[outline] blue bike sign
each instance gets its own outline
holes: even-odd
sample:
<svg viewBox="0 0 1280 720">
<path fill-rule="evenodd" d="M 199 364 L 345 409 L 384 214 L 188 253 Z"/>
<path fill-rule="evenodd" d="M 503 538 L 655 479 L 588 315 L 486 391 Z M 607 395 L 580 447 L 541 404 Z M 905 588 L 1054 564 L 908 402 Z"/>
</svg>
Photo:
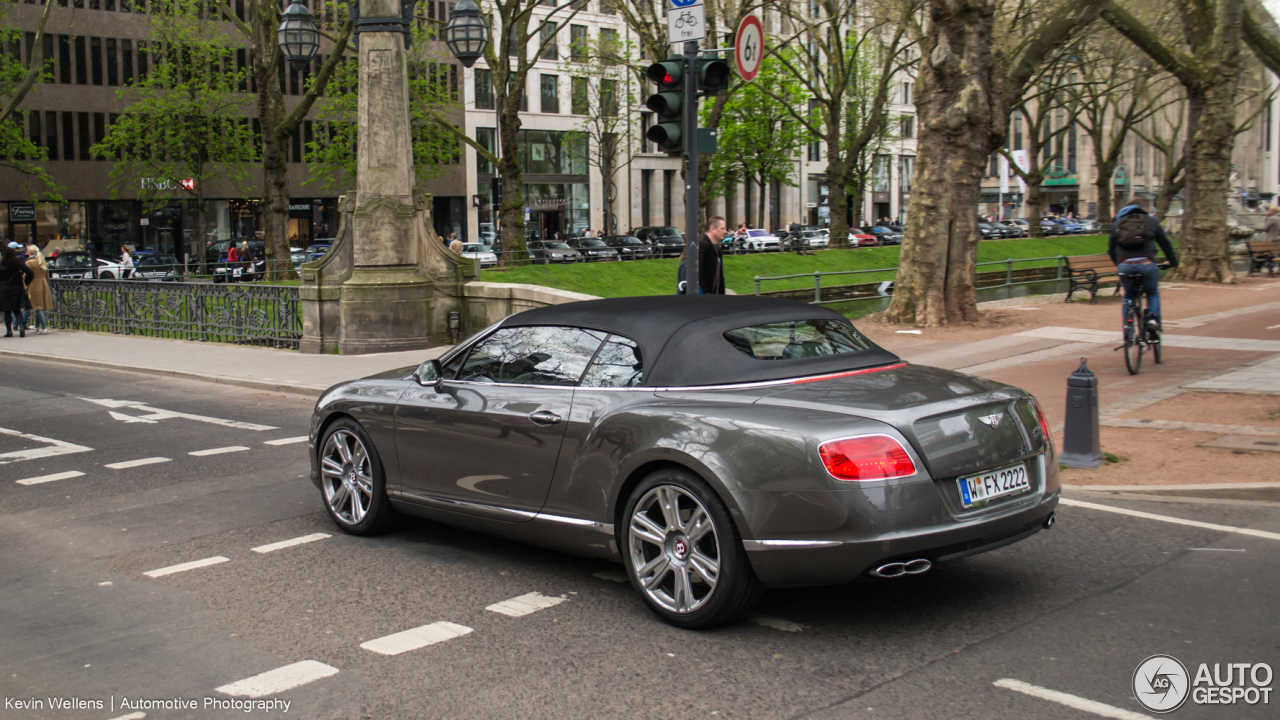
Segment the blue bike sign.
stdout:
<svg viewBox="0 0 1280 720">
<path fill-rule="evenodd" d="M 680 8 L 693 6 L 702 0 L 671 0 L 672 6 Z"/>
</svg>

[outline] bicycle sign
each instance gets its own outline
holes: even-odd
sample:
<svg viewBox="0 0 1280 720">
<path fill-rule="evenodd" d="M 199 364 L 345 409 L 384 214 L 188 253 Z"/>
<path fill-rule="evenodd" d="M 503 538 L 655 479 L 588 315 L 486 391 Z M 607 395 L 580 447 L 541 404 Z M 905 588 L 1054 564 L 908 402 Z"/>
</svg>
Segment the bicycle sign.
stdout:
<svg viewBox="0 0 1280 720">
<path fill-rule="evenodd" d="M 742 79 L 749 82 L 754 80 L 758 73 L 763 59 L 763 47 L 764 35 L 762 25 L 759 19 L 753 15 L 748 15 L 741 22 L 735 36 L 734 50 L 737 72 Z"/>
<path fill-rule="evenodd" d="M 693 5 L 692 6 L 672 8 L 668 12 L 668 39 L 670 43 L 698 40 L 706 37 L 705 20 L 705 5 Z"/>
</svg>

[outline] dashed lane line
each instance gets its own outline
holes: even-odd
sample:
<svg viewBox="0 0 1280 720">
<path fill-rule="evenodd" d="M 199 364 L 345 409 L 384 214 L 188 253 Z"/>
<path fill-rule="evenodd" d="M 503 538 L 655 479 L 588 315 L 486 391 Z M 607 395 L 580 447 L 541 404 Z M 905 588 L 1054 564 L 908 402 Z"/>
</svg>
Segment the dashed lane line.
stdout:
<svg viewBox="0 0 1280 720">
<path fill-rule="evenodd" d="M 308 535 L 281 541 L 252 548 L 253 552 L 265 553 L 312 542 L 332 537 L 328 534 L 322 533 L 315 533 Z"/>
<path fill-rule="evenodd" d="M 278 446 L 306 442 L 309 440 L 309 436 L 300 436 L 296 437 L 279 439 L 263 442 L 267 445 Z"/>
<path fill-rule="evenodd" d="M 189 452 L 188 455 L 193 456 L 202 457 L 250 450 L 245 446 L 228 446 L 226 447 L 216 448 Z"/>
<path fill-rule="evenodd" d="M 46 458 L 60 455 L 90 451 L 94 449 L 88 447 L 4 428 L 0 428 L 0 434 L 45 444 L 44 447 L 32 448 L 10 452 L 0 454 L 0 465 L 27 460 Z"/>
<path fill-rule="evenodd" d="M 24 479 L 15 481 L 20 485 L 32 485 L 83 476 L 85 473 L 78 471 L 68 471 L 59 473 Z"/>
<path fill-rule="evenodd" d="M 487 606 L 487 610 L 513 617 L 518 617 L 530 614 L 539 610 L 551 607 L 564 602 L 566 598 L 547 597 L 537 592 L 534 592 Z"/>
<path fill-rule="evenodd" d="M 103 466 L 110 469 L 125 469 L 153 464 L 171 462 L 171 458 L 157 457 L 152 457 L 143 459 L 114 463 Z"/>
<path fill-rule="evenodd" d="M 338 673 L 339 669 L 311 659 L 288 665 L 248 678 L 216 688 L 217 692 L 233 696 L 257 698 L 280 693 Z"/>
<path fill-rule="evenodd" d="M 229 561 L 229 559 L 220 555 L 200 560 L 179 564 L 145 572 L 144 575 L 149 577 L 156 578 L 176 573 L 200 568 Z"/>
<path fill-rule="evenodd" d="M 1280 533 L 1208 523 L 1169 516 L 1155 514 L 1105 505 L 1086 502 L 1065 498 L 1061 498 L 1058 502 L 1062 505 L 1079 507 L 1131 516 L 1141 518 L 1155 520 L 1216 531 L 1234 533 L 1274 540 L 1280 540 Z"/>
<path fill-rule="evenodd" d="M 1034 697 L 1063 705 L 1081 711 L 1117 720 L 1151 720 L 1151 716 L 1127 710 L 1073 695 L 1029 684 L 1018 680 L 1005 678 L 997 680 L 993 684 L 998 687 L 1019 692 Z"/>
<path fill-rule="evenodd" d="M 384 655 L 397 655 L 468 634 L 472 632 L 472 628 L 445 621 L 441 621 L 396 633 L 362 643 L 361 648 Z"/>
</svg>

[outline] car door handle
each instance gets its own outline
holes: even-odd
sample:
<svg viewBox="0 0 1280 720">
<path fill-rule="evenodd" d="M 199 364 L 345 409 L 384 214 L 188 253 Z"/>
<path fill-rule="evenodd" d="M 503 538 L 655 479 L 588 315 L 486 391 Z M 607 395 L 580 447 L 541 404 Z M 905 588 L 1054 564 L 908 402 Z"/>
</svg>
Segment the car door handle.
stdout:
<svg viewBox="0 0 1280 720">
<path fill-rule="evenodd" d="M 536 424 L 544 426 L 548 426 L 556 424 L 561 421 L 561 417 L 553 412 L 542 410 L 530 413 L 529 418 Z"/>
</svg>

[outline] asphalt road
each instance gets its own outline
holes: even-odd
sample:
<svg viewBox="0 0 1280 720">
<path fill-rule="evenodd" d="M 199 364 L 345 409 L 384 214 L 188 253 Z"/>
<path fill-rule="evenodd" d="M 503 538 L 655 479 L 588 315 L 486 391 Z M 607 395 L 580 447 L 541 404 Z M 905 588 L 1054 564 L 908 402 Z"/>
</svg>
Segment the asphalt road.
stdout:
<svg viewBox="0 0 1280 720">
<path fill-rule="evenodd" d="M 306 398 L 34 361 L 7 361 L 0 382 L 0 694 L 0 718 L 237 717 L 366 718 L 1089 718 L 1101 715 L 992 684 L 1010 679 L 1132 712 L 1142 711 L 1131 690 L 1134 669 L 1146 657 L 1166 652 L 1195 672 L 1199 663 L 1280 663 L 1280 540 L 1063 506 L 1056 527 L 1014 546 L 937 567 L 926 575 L 872 584 L 766 592 L 751 619 L 707 632 L 671 628 L 652 617 L 612 564 L 548 552 L 416 520 L 404 520 L 394 532 L 372 539 L 343 536 L 330 522 L 306 473 L 305 443 L 268 444 L 306 435 L 312 402 Z M 217 688 L 303 661 L 323 663 L 337 672 L 266 697 L 290 701 L 288 712 L 206 708 L 205 699 L 232 700 Z M 1280 533 L 1280 507 L 1153 503 L 1103 499 L 1114 507 Z M 361 643 L 434 623 L 452 623 L 436 643 L 391 656 L 362 648 Z M 1177 718 L 1274 718 L 1279 696 L 1266 705 L 1182 706 Z M 485 608 L 532 592 L 561 602 L 515 618 Z M 121 709 L 121 698 L 196 702 L 197 709 Z M 219 556 L 227 561 L 155 577 L 146 572 Z M 103 703 L 103 709 L 53 710 L 50 698 Z M 329 536 L 264 553 L 252 548 L 319 533 Z M 130 467 L 108 466 L 151 458 L 169 459 Z M 203 455 L 189 453 L 235 447 L 248 449 Z M 44 706 L 20 709 L 13 702 L 34 700 Z M 25 484 L 18 481 L 61 475 L 62 479 Z"/>
</svg>

